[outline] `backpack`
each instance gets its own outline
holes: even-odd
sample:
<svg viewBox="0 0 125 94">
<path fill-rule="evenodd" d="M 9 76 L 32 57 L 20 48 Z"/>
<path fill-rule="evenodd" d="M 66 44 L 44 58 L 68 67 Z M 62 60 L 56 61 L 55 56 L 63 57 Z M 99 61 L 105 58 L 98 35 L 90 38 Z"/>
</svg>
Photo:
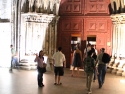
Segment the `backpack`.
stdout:
<svg viewBox="0 0 125 94">
<path fill-rule="evenodd" d="M 91 63 L 94 62 L 94 59 L 89 57 L 86 57 L 84 61 L 84 68 L 85 72 L 94 72 L 94 67 L 92 66 L 95 66 Z"/>
<path fill-rule="evenodd" d="M 102 57 L 102 62 L 107 63 L 109 63 L 111 59 L 111 56 L 109 54 L 105 53 L 104 53 Z"/>
</svg>

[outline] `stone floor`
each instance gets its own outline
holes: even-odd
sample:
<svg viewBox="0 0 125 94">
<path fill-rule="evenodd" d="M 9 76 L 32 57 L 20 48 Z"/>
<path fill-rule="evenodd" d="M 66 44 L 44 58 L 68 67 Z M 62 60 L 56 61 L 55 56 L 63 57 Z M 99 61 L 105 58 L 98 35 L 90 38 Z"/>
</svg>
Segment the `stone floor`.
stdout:
<svg viewBox="0 0 125 94">
<path fill-rule="evenodd" d="M 54 85 L 54 73 L 49 71 L 44 74 L 44 82 L 45 86 L 42 88 L 38 88 L 37 83 L 36 76 L 37 78 L 37 73 L 36 71 L 18 70 L 14 69 L 12 73 L 9 72 L 7 68 L 0 68 L 0 94 L 86 94 L 86 85 L 85 87 L 86 80 L 83 74 L 83 71 L 80 72 L 80 77 L 72 77 L 70 76 L 71 72 L 69 69 L 65 69 L 65 74 L 62 78 L 62 85 Z M 98 85 L 97 81 L 93 83 L 93 88 L 92 86 L 93 94 L 125 94 L 125 78 L 118 76 L 113 75 L 111 74 L 107 74 L 106 76 L 106 80 L 104 86 L 100 89 L 98 89 Z"/>
</svg>

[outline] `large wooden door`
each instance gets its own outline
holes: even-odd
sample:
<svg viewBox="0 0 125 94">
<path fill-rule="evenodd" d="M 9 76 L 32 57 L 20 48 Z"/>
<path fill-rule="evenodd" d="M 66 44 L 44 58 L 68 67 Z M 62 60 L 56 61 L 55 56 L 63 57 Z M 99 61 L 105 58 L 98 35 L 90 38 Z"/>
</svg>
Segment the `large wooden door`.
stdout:
<svg viewBox="0 0 125 94">
<path fill-rule="evenodd" d="M 62 47 L 62 51 L 64 54 L 66 58 L 66 67 L 68 67 L 69 69 L 70 65 L 70 60 L 71 46 L 71 38 L 70 34 L 62 34 L 61 43 Z"/>
<path fill-rule="evenodd" d="M 100 49 L 103 48 L 107 49 L 106 48 L 106 42 L 107 42 L 106 38 L 107 40 L 106 35 L 105 33 L 98 33 L 96 37 L 96 48 L 98 51 L 98 53 L 100 53 Z"/>
</svg>

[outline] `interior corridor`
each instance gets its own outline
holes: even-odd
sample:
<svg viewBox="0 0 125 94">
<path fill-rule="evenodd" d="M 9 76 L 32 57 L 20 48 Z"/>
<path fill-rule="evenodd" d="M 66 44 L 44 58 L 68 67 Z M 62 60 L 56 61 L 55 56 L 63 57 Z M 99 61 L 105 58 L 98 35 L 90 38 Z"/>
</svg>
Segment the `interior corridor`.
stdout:
<svg viewBox="0 0 125 94">
<path fill-rule="evenodd" d="M 80 71 L 80 77 L 72 77 L 70 76 L 71 72 L 70 70 L 66 68 L 65 70 L 65 74 L 62 78 L 61 83 L 62 81 L 62 85 L 54 85 L 54 73 L 50 71 L 46 72 L 44 75 L 44 87 L 40 88 L 37 85 L 37 74 L 36 70 L 31 71 L 25 70 L 18 70 L 14 69 L 12 73 L 10 73 L 8 68 L 0 68 L 0 94 L 85 94 L 87 93 L 86 86 L 86 80 L 83 74 L 83 71 Z M 98 85 L 97 80 L 93 84 L 92 89 L 93 93 L 91 94 L 125 94 L 125 78 L 120 76 L 118 76 L 111 74 L 107 74 L 106 76 L 106 80 L 104 86 L 100 89 L 98 89 Z"/>
</svg>

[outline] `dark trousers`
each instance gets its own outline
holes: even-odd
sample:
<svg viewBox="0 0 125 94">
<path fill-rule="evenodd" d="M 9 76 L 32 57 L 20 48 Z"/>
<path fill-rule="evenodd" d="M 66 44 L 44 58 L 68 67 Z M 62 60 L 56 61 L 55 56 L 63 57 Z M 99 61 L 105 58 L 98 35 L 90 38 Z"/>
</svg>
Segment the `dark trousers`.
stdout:
<svg viewBox="0 0 125 94">
<path fill-rule="evenodd" d="M 102 86 L 105 80 L 106 70 L 107 69 L 106 65 L 102 64 L 99 64 L 98 67 L 98 71 L 99 75 L 98 73 L 98 79 L 99 87 Z"/>
<path fill-rule="evenodd" d="M 97 80 L 96 79 L 97 74 L 96 76 L 96 70 L 94 70 L 94 76 L 93 80 Z"/>
<path fill-rule="evenodd" d="M 38 67 L 37 66 L 38 74 L 37 79 L 38 83 L 38 87 L 39 86 L 43 85 L 43 75 L 42 68 Z"/>
</svg>

